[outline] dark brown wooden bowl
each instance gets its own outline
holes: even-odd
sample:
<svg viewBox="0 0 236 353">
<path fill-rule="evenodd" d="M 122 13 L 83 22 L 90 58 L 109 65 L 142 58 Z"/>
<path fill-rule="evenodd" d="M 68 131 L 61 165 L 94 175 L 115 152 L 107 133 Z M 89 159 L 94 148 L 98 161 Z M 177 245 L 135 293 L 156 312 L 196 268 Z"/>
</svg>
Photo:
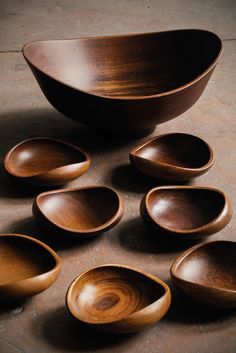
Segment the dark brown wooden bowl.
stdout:
<svg viewBox="0 0 236 353">
<path fill-rule="evenodd" d="M 47 289 L 57 278 L 60 271 L 60 260 L 56 253 L 50 248 L 47 245 L 36 239 L 28 236 L 17 234 L 0 234 L 0 301 L 15 301 L 24 299 L 35 295 Z"/>
<path fill-rule="evenodd" d="M 211 147 L 203 140 L 195 136 L 184 133 L 171 133 L 158 136 L 137 147 L 133 148 L 130 152 L 130 160 L 132 165 L 143 173 L 156 178 L 179 181 L 183 181 L 197 177 L 208 171 L 211 167 L 214 161 L 214 156 Z"/>
<path fill-rule="evenodd" d="M 77 178 L 87 171 L 90 165 L 90 158 L 88 154 L 81 149 L 67 142 L 49 138 L 32 138 L 20 143 L 11 149 L 7 154 L 4 160 L 4 166 L 7 173 L 18 180 L 36 185 L 62 185 Z"/>
<path fill-rule="evenodd" d="M 145 222 L 153 227 L 158 231 L 167 235 L 178 237 L 178 239 L 192 238 L 194 239 L 208 236 L 217 232 L 225 227 L 232 217 L 232 210 L 230 202 L 224 192 L 214 188 L 195 186 L 164 186 L 157 187 L 149 191 L 144 197 L 141 203 L 140 208 L 141 216 Z"/>
<path fill-rule="evenodd" d="M 37 220 L 44 226 L 57 233 L 84 238 L 84 237 L 93 236 L 106 231 L 113 227 L 119 222 L 123 215 L 124 208 L 122 199 L 114 189 L 103 186 L 92 186 L 80 188 L 68 189 L 45 192 L 37 196 L 33 206 L 33 213 Z"/>
<path fill-rule="evenodd" d="M 187 250 L 176 259 L 171 268 L 171 278 L 176 287 L 180 289 L 185 294 L 206 305 L 220 307 L 236 307 L 236 242 L 226 241 L 215 241 L 195 246 Z"/>
<path fill-rule="evenodd" d="M 85 124 L 116 132 L 120 130 L 128 132 L 149 133 L 159 124 L 174 118 L 186 111 L 196 102 L 203 92 L 220 57 L 222 49 L 222 43 L 218 36 L 208 31 L 191 29 L 152 33 L 60 40 L 38 41 L 26 44 L 23 49 L 23 54 L 42 90 L 49 102 L 58 110 L 68 117 Z"/>
<path fill-rule="evenodd" d="M 158 278 L 139 270 L 123 265 L 105 265 L 91 269 L 81 274 L 73 281 L 68 290 L 66 297 L 66 301 L 69 312 L 79 321 L 93 328 L 108 332 L 123 333 L 139 331 L 147 326 L 160 320 L 166 313 L 169 307 L 171 299 L 171 294 L 168 285 Z"/>
</svg>

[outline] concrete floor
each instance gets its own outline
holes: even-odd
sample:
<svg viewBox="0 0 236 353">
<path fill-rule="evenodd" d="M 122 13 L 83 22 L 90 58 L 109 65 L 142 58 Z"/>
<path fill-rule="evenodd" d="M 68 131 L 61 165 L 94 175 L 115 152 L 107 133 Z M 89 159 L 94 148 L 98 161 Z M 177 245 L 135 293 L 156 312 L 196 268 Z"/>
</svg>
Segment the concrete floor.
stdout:
<svg viewBox="0 0 236 353">
<path fill-rule="evenodd" d="M 0 233 L 10 232 L 28 234 L 42 239 L 56 250 L 63 260 L 62 272 L 55 284 L 46 291 L 23 303 L 0 307 L 0 353 L 104 352 L 123 353 L 236 353 L 236 311 L 210 311 L 185 300 L 173 290 L 173 301 L 167 316 L 154 326 L 137 334 L 114 337 L 106 337 L 87 332 L 77 326 L 67 313 L 64 302 L 67 287 L 76 275 L 91 267 L 105 263 L 123 263 L 141 268 L 169 282 L 169 269 L 174 258 L 191 244 L 164 243 L 156 240 L 154 234 L 140 221 L 138 209 L 141 198 L 155 183 L 137 175 L 129 166 L 128 152 L 134 145 L 149 138 L 124 143 L 105 140 L 91 130 L 65 118 L 51 107 L 42 94 L 20 52 L 23 44 L 32 40 L 153 31 L 181 28 L 204 28 L 215 32 L 223 39 L 224 53 L 201 99 L 186 113 L 174 120 L 157 127 L 155 134 L 176 131 L 193 133 L 207 140 L 213 147 L 216 158 L 214 166 L 207 174 L 197 179 L 193 184 L 214 186 L 226 191 L 235 207 L 236 193 L 235 183 L 236 177 L 235 155 L 236 147 L 235 92 L 236 84 L 235 57 L 236 53 L 236 19 L 235 1 L 228 0 L 202 1 L 186 0 L 144 1 L 138 0 L 66 1 L 0 0 L 0 90 L 1 94 L 0 139 L 0 156 L 2 160 L 8 149 L 21 140 L 35 136 L 56 137 L 74 142 L 89 152 L 92 158 L 92 165 L 88 172 L 69 186 L 82 186 L 96 183 L 112 185 L 123 195 L 126 207 L 124 218 L 118 226 L 102 236 L 83 243 L 63 243 L 53 235 L 46 237 L 33 221 L 31 207 L 38 190 L 15 184 L 8 180 L 1 167 L 0 174 Z M 236 241 L 236 220 L 234 216 L 229 225 L 211 239 L 230 239 Z"/>
</svg>

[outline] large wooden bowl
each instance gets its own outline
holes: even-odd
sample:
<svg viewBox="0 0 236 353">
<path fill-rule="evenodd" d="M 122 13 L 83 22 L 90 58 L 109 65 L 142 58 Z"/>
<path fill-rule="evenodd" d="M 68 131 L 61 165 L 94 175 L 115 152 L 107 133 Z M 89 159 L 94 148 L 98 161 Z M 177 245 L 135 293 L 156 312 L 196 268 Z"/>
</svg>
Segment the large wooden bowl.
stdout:
<svg viewBox="0 0 236 353">
<path fill-rule="evenodd" d="M 107 332 L 124 333 L 138 331 L 160 320 L 165 314 L 169 307 L 171 299 L 171 294 L 168 285 L 159 279 L 142 271 L 123 265 L 103 265 L 83 273 L 76 278 L 69 287 L 66 298 L 67 307 L 71 314 L 82 323 L 86 324 L 93 328 Z"/>
<path fill-rule="evenodd" d="M 42 90 L 48 100 L 54 107 L 65 115 L 79 122 L 116 132 L 122 130 L 127 132 L 150 133 L 156 125 L 177 117 L 191 107 L 201 95 L 220 57 L 222 46 L 221 40 L 213 33 L 203 30 L 187 29 L 162 32 L 127 35 L 60 40 L 38 41 L 26 44 L 23 49 L 23 54 Z"/>
<path fill-rule="evenodd" d="M 57 190 L 45 192 L 38 195 L 33 205 L 33 213 L 37 220 L 44 226 L 55 233 L 78 238 L 83 238 L 96 235 L 104 232 L 115 226 L 122 218 L 124 209 L 123 202 L 119 194 L 114 189 L 103 186 L 92 186 L 88 187 L 69 189 Z"/>
<path fill-rule="evenodd" d="M 54 251 L 45 244 L 38 240 L 28 236 L 16 234 L 0 234 L 0 301 L 12 301 L 21 300 L 39 293 L 48 288 L 58 277 L 60 270 L 60 259 Z"/>
<path fill-rule="evenodd" d="M 232 216 L 232 207 L 228 198 L 225 193 L 215 188 L 195 186 L 163 186 L 154 188 L 145 195 L 140 205 L 140 212 L 143 219 L 146 223 L 154 228 L 160 233 L 182 239 L 195 239 L 211 235 L 223 229 L 230 220 Z"/>
<path fill-rule="evenodd" d="M 81 149 L 67 142 L 55 139 L 43 137 L 45 138 L 34 138 L 23 141 L 12 148 L 6 155 L 4 161 L 4 166 L 6 171 L 9 175 L 17 180 L 36 185 L 48 185 L 53 186 L 58 185 L 62 185 L 77 178 L 87 171 L 90 165 L 91 160 L 88 154 Z"/>
<path fill-rule="evenodd" d="M 171 277 L 174 284 L 185 294 L 200 302 L 210 306 L 223 307 L 236 307 L 236 242 L 226 241 L 215 241 L 195 246 L 187 250 L 176 259 L 171 268 Z"/>
</svg>

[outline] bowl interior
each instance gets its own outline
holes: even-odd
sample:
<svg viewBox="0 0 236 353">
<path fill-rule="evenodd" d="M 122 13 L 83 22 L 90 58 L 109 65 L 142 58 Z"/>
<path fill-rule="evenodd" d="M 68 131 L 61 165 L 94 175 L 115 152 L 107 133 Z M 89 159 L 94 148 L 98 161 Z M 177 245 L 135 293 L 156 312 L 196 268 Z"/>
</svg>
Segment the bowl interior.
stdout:
<svg viewBox="0 0 236 353">
<path fill-rule="evenodd" d="M 191 168 L 198 168 L 202 167 L 208 163 L 210 159 L 211 155 L 210 150 L 207 144 L 202 140 L 197 137 L 191 135 L 185 134 L 178 133 L 172 134 L 164 135 L 156 139 L 145 145 L 136 151 L 135 154 L 139 157 L 147 159 L 155 163 L 155 162 L 178 166 L 178 167 Z"/>
<path fill-rule="evenodd" d="M 220 214 L 224 207 L 225 203 L 225 199 L 223 195 L 213 190 L 206 189 L 178 188 L 158 189 L 149 194 L 147 201 L 149 211 L 154 220 L 163 227 L 169 229 L 173 229 L 181 231 L 186 231 L 206 225 L 212 221 Z"/>
<path fill-rule="evenodd" d="M 80 276 L 74 284 L 70 297 L 70 305 L 75 316 L 81 320 L 90 323 L 107 323 L 119 320 L 147 306 L 163 296 L 165 291 L 163 287 L 146 276 L 126 268 L 107 266 L 92 270 Z"/>
<path fill-rule="evenodd" d="M 38 198 L 38 205 L 44 215 L 51 221 L 58 226 L 73 231 L 88 231 L 98 227 L 102 226 L 113 218 L 116 214 L 119 208 L 119 199 L 116 193 L 110 189 L 102 188 L 92 188 L 90 189 L 84 189 L 44 194 Z"/>
<path fill-rule="evenodd" d="M 24 54 L 30 62 L 42 71 L 67 84 L 79 89 L 98 95 L 116 97 L 149 96 L 172 90 L 188 83 L 196 78 L 208 68 L 217 58 L 221 49 L 221 43 L 218 37 L 208 31 L 194 30 L 180 30 L 167 32 L 136 35 L 92 38 L 72 40 L 50 41 L 44 41 L 31 43 L 24 48 Z"/>
<path fill-rule="evenodd" d="M 184 280 L 212 287 L 215 287 L 223 289 L 236 290 L 236 244 L 232 242 L 220 241 L 206 244 L 196 249 L 185 257 L 178 265 L 176 272 L 177 276 Z"/>
<path fill-rule="evenodd" d="M 0 236 L 0 247 L 1 251 L 0 264 L 0 285 L 3 285 L 23 280 L 37 276 L 42 274 L 51 270 L 56 266 L 56 262 L 52 255 L 44 248 L 37 243 L 29 240 L 30 239 L 14 236 Z"/>
<path fill-rule="evenodd" d="M 13 149 L 8 157 L 7 162 L 8 169 L 16 175 L 23 177 L 32 176 L 40 174 L 47 172 L 56 168 L 62 167 L 70 164 L 79 163 L 85 161 L 86 159 L 83 153 L 76 149 L 68 145 L 58 141 L 47 139 L 34 139 L 25 142 L 19 145 L 14 149 Z"/>
</svg>

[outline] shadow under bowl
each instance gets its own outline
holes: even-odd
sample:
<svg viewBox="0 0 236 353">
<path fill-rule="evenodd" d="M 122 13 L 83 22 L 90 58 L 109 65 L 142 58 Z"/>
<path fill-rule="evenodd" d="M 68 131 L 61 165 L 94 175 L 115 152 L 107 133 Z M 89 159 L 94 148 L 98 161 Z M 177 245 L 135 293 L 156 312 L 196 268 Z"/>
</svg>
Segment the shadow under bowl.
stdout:
<svg viewBox="0 0 236 353">
<path fill-rule="evenodd" d="M 106 231 L 115 226 L 121 219 L 123 215 L 124 208 L 122 199 L 114 189 L 103 186 L 92 186 L 80 188 L 68 189 L 45 192 L 37 196 L 33 206 L 33 213 L 36 219 L 44 226 L 50 230 L 59 234 L 73 236 L 81 239 L 86 237 L 93 236 Z"/>
<path fill-rule="evenodd" d="M 225 307 L 236 307 L 236 242 L 226 241 L 214 241 L 192 247 L 179 256 L 174 262 L 171 268 L 171 278 L 176 287 L 180 289 L 184 294 L 208 306 Z"/>
<path fill-rule="evenodd" d="M 0 234 L 0 247 L 1 251 L 0 264 L 0 301 L 18 301 L 35 295 L 47 289 L 58 277 L 60 270 L 60 259 L 54 251 L 45 244 L 40 241 L 28 236 L 17 234 Z"/>
<path fill-rule="evenodd" d="M 33 138 L 21 142 L 10 150 L 5 157 L 4 164 L 5 169 L 8 174 L 18 180 L 36 185 L 49 185 L 51 186 L 62 185 L 77 178 L 87 171 L 90 165 L 90 158 L 88 154 L 81 149 L 69 143 L 63 141 L 50 138 Z"/>
<path fill-rule="evenodd" d="M 146 223 L 165 235 L 175 236 L 179 239 L 195 239 L 211 235 L 223 229 L 230 220 L 232 216 L 232 210 L 230 202 L 225 194 L 220 190 L 208 187 L 192 186 L 164 186 L 154 188 L 147 193 L 142 200 L 140 207 L 140 212 L 143 219 Z"/>
<path fill-rule="evenodd" d="M 185 181 L 202 175 L 210 169 L 214 161 L 214 156 L 211 147 L 203 140 L 196 136 L 184 133 L 171 133 L 158 136 L 137 147 L 133 148 L 130 152 L 130 160 L 132 165 L 143 173 L 156 178 L 178 181 Z"/>
<path fill-rule="evenodd" d="M 69 311 L 76 319 L 92 328 L 111 333 L 125 333 L 138 331 L 160 320 L 165 314 L 170 306 L 171 296 L 169 286 L 159 279 L 151 275 L 136 269 L 122 265 L 103 265 L 83 273 L 76 278 L 69 287 L 66 298 L 67 307 Z"/>
<path fill-rule="evenodd" d="M 222 43 L 218 36 L 209 31 L 193 29 L 185 29 L 151 33 L 59 40 L 37 41 L 26 44 L 23 48 L 23 54 L 42 90 L 49 102 L 59 111 L 68 117 L 82 123 L 114 132 L 120 131 L 128 133 L 147 134 L 154 130 L 156 125 L 174 118 L 183 113 L 193 105 L 202 94 L 219 59 L 222 51 Z"/>
</svg>

